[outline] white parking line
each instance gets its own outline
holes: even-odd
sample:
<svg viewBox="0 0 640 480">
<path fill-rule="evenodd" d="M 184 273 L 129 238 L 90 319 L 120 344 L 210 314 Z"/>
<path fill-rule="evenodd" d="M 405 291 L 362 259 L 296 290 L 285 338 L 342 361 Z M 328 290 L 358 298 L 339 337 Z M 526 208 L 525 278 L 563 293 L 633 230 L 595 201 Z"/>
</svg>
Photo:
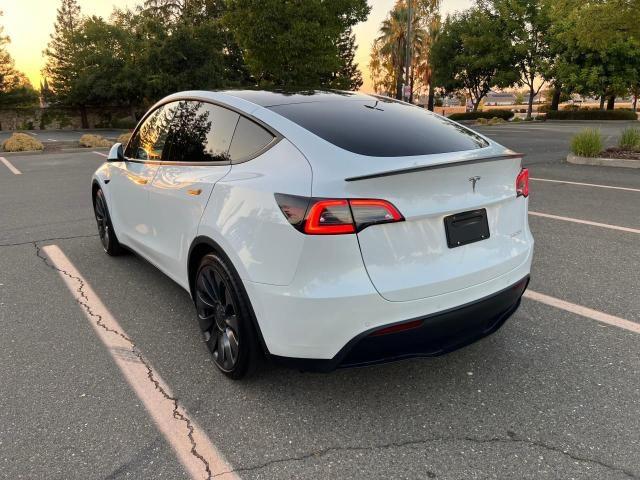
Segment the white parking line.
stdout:
<svg viewBox="0 0 640 480">
<path fill-rule="evenodd" d="M 588 318 L 595 320 L 602 323 L 624 329 L 636 333 L 640 334 L 640 324 L 615 316 L 611 315 L 592 309 L 533 291 L 527 290 L 524 294 L 525 298 L 536 301 Z"/>
<path fill-rule="evenodd" d="M 93 151 L 92 153 L 96 154 L 103 157 L 107 158 L 109 156 L 106 154 L 101 152 Z"/>
<path fill-rule="evenodd" d="M 632 228 L 614 225 L 607 224 L 596 222 L 568 217 L 561 216 L 531 211 L 529 211 L 529 215 L 540 217 L 553 219 L 565 221 L 592 226 L 593 226 L 631 233 L 640 234 L 640 229 L 636 229 Z"/>
<path fill-rule="evenodd" d="M 604 185 L 587 183 L 567 181 L 561 180 L 545 179 L 541 178 L 531 177 L 530 180 L 545 182 L 550 182 L 554 183 L 567 184 L 581 186 L 585 186 L 599 188 L 612 189 L 625 191 L 640 192 L 640 189 L 633 188 Z"/>
<path fill-rule="evenodd" d="M 52 266 L 57 270 L 93 328 L 127 381 L 143 404 L 159 430 L 174 450 L 179 460 L 193 479 L 209 479 L 214 476 L 227 480 L 238 480 L 239 478 L 205 433 L 173 395 L 169 387 L 160 377 L 157 372 L 139 350 L 69 259 L 65 255 L 57 245 L 50 245 L 42 248 Z"/>
<path fill-rule="evenodd" d="M 58 140 L 54 139 L 47 139 L 47 141 L 54 142 L 58 142 Z"/>
<path fill-rule="evenodd" d="M 20 175 L 23 173 L 17 169 L 11 162 L 4 157 L 0 157 L 0 161 L 14 174 L 16 175 Z"/>
</svg>

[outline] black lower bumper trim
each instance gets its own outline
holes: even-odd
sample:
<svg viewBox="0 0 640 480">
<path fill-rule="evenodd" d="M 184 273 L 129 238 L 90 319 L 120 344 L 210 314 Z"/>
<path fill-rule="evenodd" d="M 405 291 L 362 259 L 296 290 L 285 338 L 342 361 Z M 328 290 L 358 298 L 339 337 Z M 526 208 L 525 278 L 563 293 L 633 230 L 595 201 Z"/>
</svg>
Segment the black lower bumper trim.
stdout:
<svg viewBox="0 0 640 480">
<path fill-rule="evenodd" d="M 423 317 L 411 319 L 394 325 L 421 320 L 422 324 L 418 327 L 398 332 L 381 335 L 374 335 L 377 331 L 390 326 L 387 325 L 362 333 L 347 343 L 333 359 L 312 359 L 272 356 L 276 362 L 291 367 L 306 371 L 328 372 L 337 368 L 362 366 L 416 357 L 429 357 L 442 355 L 470 344 L 497 331 L 518 308 L 523 294 L 529 282 L 529 275 L 515 284 L 497 293 L 477 301 L 455 308 Z"/>
</svg>

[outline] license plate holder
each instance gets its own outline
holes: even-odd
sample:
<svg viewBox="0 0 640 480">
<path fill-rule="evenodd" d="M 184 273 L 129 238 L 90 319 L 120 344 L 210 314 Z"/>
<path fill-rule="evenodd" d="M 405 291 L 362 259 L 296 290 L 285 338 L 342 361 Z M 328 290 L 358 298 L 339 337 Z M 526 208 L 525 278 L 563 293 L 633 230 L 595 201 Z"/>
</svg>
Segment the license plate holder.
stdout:
<svg viewBox="0 0 640 480">
<path fill-rule="evenodd" d="M 472 243 L 488 239 L 490 236 L 486 209 L 480 209 L 471 211 L 464 212 L 448 216 L 444 218 L 444 222 L 448 248 L 455 248 Z"/>
</svg>

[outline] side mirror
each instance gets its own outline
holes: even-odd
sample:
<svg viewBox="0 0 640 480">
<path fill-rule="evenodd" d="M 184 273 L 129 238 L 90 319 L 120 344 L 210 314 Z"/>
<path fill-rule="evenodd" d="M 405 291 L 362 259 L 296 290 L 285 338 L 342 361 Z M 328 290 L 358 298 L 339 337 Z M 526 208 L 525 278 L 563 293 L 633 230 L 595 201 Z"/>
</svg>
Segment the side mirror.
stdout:
<svg viewBox="0 0 640 480">
<path fill-rule="evenodd" d="M 107 162 L 118 162 L 125 161 L 124 150 L 122 143 L 117 143 L 112 146 L 110 151 L 107 157 Z"/>
</svg>

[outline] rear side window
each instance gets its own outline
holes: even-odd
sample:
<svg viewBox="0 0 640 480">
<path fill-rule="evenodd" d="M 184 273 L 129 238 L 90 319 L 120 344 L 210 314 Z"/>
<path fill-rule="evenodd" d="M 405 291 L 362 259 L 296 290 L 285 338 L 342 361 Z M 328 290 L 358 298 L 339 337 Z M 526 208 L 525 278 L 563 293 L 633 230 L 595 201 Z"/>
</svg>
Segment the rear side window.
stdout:
<svg viewBox="0 0 640 480">
<path fill-rule="evenodd" d="M 269 107 L 274 111 L 294 122 L 334 145 L 351 152 L 367 156 L 386 157 L 425 155 L 470 150 L 484 147 L 488 145 L 480 136 L 448 120 L 435 115 L 421 108 L 388 100 L 349 100 L 330 102 L 314 102 L 282 105 Z"/>
<path fill-rule="evenodd" d="M 167 160 L 169 147 L 167 141 L 171 122 L 177 103 L 175 102 L 161 106 L 154 111 L 147 117 L 131 139 L 126 148 L 125 157 L 136 160 Z"/>
<path fill-rule="evenodd" d="M 249 159 L 254 156 L 273 141 L 275 137 L 266 129 L 254 122 L 244 117 L 240 117 L 229 152 L 232 162 L 239 162 Z"/>
<path fill-rule="evenodd" d="M 222 107 L 196 101 L 180 101 L 176 109 L 171 123 L 170 136 L 171 150 L 170 161 L 189 162 L 229 162 L 229 149 L 239 117 L 237 113 Z"/>
</svg>

